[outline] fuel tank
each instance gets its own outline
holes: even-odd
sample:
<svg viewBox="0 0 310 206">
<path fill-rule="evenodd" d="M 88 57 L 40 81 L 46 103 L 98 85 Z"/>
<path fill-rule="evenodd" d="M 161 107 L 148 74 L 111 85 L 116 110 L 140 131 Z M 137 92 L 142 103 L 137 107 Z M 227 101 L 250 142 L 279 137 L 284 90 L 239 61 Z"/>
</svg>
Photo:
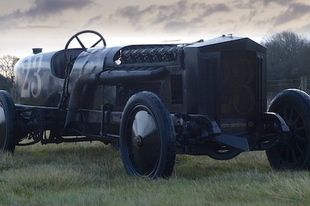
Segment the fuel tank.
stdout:
<svg viewBox="0 0 310 206">
<path fill-rule="evenodd" d="M 65 70 L 67 65 L 64 54 L 64 50 L 60 50 L 60 51 L 44 53 L 37 53 L 26 57 L 19 60 L 16 64 L 14 70 L 15 81 L 13 94 L 14 102 L 17 104 L 21 104 L 37 106 L 57 106 L 63 86 L 65 74 Z M 71 49 L 70 52 L 78 54 L 83 50 L 80 49 Z"/>
</svg>

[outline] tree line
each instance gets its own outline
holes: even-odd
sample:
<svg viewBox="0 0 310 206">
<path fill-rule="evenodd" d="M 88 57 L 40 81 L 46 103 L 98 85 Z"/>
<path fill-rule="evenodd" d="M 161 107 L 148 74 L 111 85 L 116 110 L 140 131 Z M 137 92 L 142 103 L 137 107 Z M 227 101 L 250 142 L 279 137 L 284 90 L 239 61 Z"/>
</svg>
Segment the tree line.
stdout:
<svg viewBox="0 0 310 206">
<path fill-rule="evenodd" d="M 16 63 L 19 59 L 18 57 L 10 55 L 6 55 L 0 58 L 0 89 L 10 91 L 13 86 L 14 80 L 14 67 Z"/>
<path fill-rule="evenodd" d="M 267 48 L 267 90 L 268 94 L 272 96 L 276 94 L 284 89 L 291 88 L 301 88 L 301 77 L 305 77 L 310 79 L 310 41 L 308 38 L 300 36 L 292 32 L 286 31 L 284 32 L 275 34 L 263 40 L 261 44 Z"/>
<path fill-rule="evenodd" d="M 300 79 L 301 76 L 305 76 L 310 78 L 310 43 L 309 39 L 288 31 L 283 31 L 285 32 L 275 34 L 268 37 L 264 39 L 260 43 L 267 48 L 267 78 L 268 82 L 272 82 L 285 80 L 296 79 Z M 12 88 L 14 81 L 14 66 L 19 58 L 15 56 L 10 55 L 6 55 L 0 58 L 0 89 L 9 90 Z"/>
<path fill-rule="evenodd" d="M 285 31 L 271 36 L 263 40 L 261 44 L 267 48 L 267 80 L 281 80 L 298 79 L 302 76 L 310 77 L 310 41 L 306 38 L 298 35 L 292 32 Z"/>
</svg>

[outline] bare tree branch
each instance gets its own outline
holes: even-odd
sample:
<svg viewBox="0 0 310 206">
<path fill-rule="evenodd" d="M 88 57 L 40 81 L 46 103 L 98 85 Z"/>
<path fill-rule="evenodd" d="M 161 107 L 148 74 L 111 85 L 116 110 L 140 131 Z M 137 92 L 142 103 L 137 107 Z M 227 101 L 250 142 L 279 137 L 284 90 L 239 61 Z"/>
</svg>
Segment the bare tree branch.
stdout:
<svg viewBox="0 0 310 206">
<path fill-rule="evenodd" d="M 0 57 L 0 89 L 8 90 L 12 87 L 14 80 L 14 67 L 19 58 L 10 55 L 6 55 L 2 57 Z"/>
</svg>

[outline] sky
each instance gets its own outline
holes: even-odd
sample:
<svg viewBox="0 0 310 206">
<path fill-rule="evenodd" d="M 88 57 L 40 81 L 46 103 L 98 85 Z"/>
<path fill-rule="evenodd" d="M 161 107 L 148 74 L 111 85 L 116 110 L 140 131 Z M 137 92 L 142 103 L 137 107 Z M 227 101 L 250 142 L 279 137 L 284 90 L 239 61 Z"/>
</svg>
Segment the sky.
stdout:
<svg viewBox="0 0 310 206">
<path fill-rule="evenodd" d="M 66 43 L 71 36 L 80 31 L 88 29 L 98 31 L 104 36 L 108 47 L 120 45 L 142 43 L 157 43 L 170 41 L 193 42 L 201 39 L 208 40 L 226 34 L 249 37 L 255 41 L 260 42 L 274 34 L 286 31 L 290 31 L 306 38 L 310 37 L 310 0 L 28 0 L 0 0 L 0 57 L 4 55 L 13 55 L 20 58 L 32 53 L 31 48 L 42 47 L 44 52 L 60 50 L 64 48 Z"/>
</svg>

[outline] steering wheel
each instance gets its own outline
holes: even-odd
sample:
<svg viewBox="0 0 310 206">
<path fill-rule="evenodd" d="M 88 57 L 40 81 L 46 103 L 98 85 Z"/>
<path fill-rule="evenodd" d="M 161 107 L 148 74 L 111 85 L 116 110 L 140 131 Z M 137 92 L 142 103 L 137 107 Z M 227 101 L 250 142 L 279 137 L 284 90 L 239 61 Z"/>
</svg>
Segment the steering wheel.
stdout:
<svg viewBox="0 0 310 206">
<path fill-rule="evenodd" d="M 85 51 L 88 49 L 82 42 L 80 37 L 84 34 L 92 34 L 99 37 L 99 40 L 95 42 L 92 46 L 88 47 L 91 48 L 96 47 L 101 41 L 103 45 L 103 47 L 106 47 L 106 42 L 102 35 L 99 33 L 95 31 L 91 30 L 85 30 L 80 32 L 79 32 L 72 36 L 68 41 L 66 45 L 64 50 L 65 58 L 67 62 L 71 59 L 76 59 L 78 55 L 75 56 L 70 58 L 68 50 L 69 50 L 69 47 L 72 42 L 72 41 L 76 39 L 83 51 Z"/>
</svg>

